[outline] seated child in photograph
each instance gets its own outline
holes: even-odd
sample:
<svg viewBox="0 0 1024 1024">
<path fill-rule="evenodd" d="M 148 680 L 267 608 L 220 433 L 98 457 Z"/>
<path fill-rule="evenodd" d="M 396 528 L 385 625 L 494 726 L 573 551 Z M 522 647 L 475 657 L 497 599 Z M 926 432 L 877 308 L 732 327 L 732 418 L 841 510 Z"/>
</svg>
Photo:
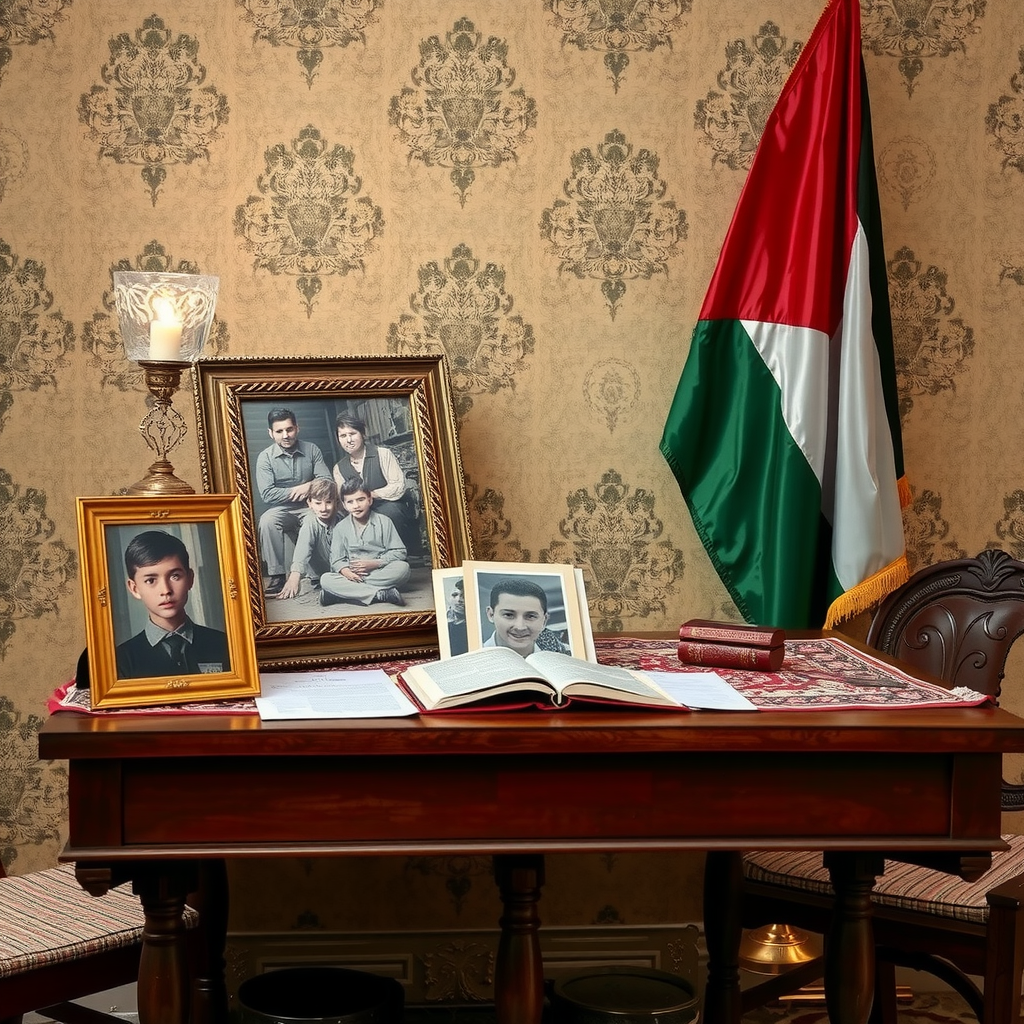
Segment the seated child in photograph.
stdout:
<svg viewBox="0 0 1024 1024">
<path fill-rule="evenodd" d="M 180 539 L 163 531 L 151 530 L 136 535 L 124 549 L 128 592 L 145 606 L 149 617 L 144 629 L 116 647 L 117 678 L 129 678 L 222 672 L 230 670 L 227 636 L 223 631 L 196 624 L 186 613 L 186 604 L 195 580 L 187 548 Z"/>
<path fill-rule="evenodd" d="M 280 592 L 272 596 L 276 599 L 290 599 L 299 593 L 302 577 L 305 576 L 310 587 L 319 588 L 319 578 L 331 569 L 330 547 L 333 530 L 342 517 L 338 509 L 337 489 L 333 479 L 316 478 L 309 484 L 309 492 L 306 500 L 309 510 L 305 515 L 296 540 L 289 573 Z"/>
<path fill-rule="evenodd" d="M 373 497 L 361 478 L 355 477 L 343 482 L 340 488 L 340 498 L 347 515 L 334 529 L 331 538 L 331 571 L 321 575 L 321 605 L 350 602 L 366 605 L 373 603 L 388 603 L 401 606 L 405 603 L 398 588 L 408 580 L 411 573 L 406 548 L 391 520 L 386 516 L 372 511 Z"/>
</svg>

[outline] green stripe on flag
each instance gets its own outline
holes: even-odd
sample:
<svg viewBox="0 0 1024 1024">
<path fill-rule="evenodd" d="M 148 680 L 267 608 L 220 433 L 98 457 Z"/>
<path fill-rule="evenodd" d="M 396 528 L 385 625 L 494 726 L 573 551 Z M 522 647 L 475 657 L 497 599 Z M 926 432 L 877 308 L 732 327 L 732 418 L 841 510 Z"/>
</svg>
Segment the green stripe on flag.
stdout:
<svg viewBox="0 0 1024 1024">
<path fill-rule="evenodd" d="M 823 620 L 830 599 L 843 591 L 830 566 L 831 528 L 821 515 L 821 487 L 783 420 L 780 389 L 740 322 L 733 320 L 699 321 L 694 330 L 691 346 L 667 421 L 660 447 L 682 490 L 698 533 L 718 573 L 746 621 L 795 629 Z"/>
</svg>

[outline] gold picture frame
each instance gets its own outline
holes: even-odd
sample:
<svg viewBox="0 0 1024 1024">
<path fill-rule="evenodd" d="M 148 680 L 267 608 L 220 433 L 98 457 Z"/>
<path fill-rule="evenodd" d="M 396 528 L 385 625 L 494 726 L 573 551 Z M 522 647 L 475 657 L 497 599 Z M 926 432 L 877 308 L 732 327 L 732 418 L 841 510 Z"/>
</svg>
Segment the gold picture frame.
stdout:
<svg viewBox="0 0 1024 1024">
<path fill-rule="evenodd" d="M 437 650 L 436 609 L 431 583 L 431 570 L 460 564 L 473 553 L 449 375 L 443 355 L 413 357 L 273 358 L 219 357 L 194 364 L 194 391 L 204 488 L 238 493 L 242 504 L 242 528 L 250 582 L 249 595 L 259 664 L 265 668 L 287 669 L 336 665 L 380 658 L 432 656 Z M 274 500 L 282 500 L 265 485 L 279 470 L 266 468 L 281 455 L 270 417 L 289 411 L 295 438 L 284 464 L 298 465 L 300 455 L 320 476 L 328 466 L 333 480 L 344 480 L 344 453 L 339 434 L 341 421 L 361 423 L 364 448 L 399 465 L 404 491 L 390 503 L 405 503 L 405 512 L 387 511 L 401 534 L 410 576 L 397 587 L 399 600 L 387 586 L 358 600 L 331 596 L 321 587 L 323 554 L 307 561 L 305 570 L 293 573 L 294 548 L 307 510 L 300 501 L 287 504 L 283 524 L 275 521 Z M 283 575 L 287 585 L 276 590 Z"/>
<path fill-rule="evenodd" d="M 77 514 L 88 657 L 91 706 L 95 709 L 137 707 L 257 696 L 260 690 L 252 622 L 246 598 L 248 586 L 241 530 L 241 506 L 235 494 L 205 495 L 78 497 Z M 182 626 L 181 611 L 189 617 L 184 631 L 190 642 L 178 669 L 172 666 L 167 647 L 156 642 L 161 627 L 146 631 L 147 622 L 161 623 L 164 630 Z M 179 568 L 164 579 L 163 586 L 174 588 L 177 595 L 155 594 L 161 582 L 160 569 L 165 563 Z M 137 567 L 129 584 L 129 564 Z"/>
</svg>

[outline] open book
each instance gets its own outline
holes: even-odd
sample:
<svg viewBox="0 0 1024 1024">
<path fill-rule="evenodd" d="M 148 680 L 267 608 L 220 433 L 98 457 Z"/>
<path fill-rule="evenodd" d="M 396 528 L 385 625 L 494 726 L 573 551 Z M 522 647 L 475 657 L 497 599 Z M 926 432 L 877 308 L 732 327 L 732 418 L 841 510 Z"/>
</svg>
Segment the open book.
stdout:
<svg viewBox="0 0 1024 1024">
<path fill-rule="evenodd" d="M 414 700 L 426 711 L 439 711 L 478 704 L 489 708 L 562 707 L 574 699 L 688 710 L 642 672 L 595 663 L 550 651 L 537 651 L 525 658 L 508 648 L 491 647 L 408 668 L 399 677 L 399 681 Z"/>
</svg>

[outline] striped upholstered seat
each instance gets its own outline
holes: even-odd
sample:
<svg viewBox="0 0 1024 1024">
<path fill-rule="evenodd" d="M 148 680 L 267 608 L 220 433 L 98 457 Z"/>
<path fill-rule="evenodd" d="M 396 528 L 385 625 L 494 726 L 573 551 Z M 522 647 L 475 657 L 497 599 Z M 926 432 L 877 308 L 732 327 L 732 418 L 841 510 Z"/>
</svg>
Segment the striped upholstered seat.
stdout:
<svg viewBox="0 0 1024 1024">
<path fill-rule="evenodd" d="M 62 1020 L 59 1003 L 130 982 L 136 977 L 144 921 L 141 903 L 128 884 L 113 889 L 101 897 L 93 897 L 79 886 L 72 865 L 64 865 L 19 876 L 4 877 L 0 870 L 0 1022 L 19 1019 L 22 1013 L 52 1008 L 51 1017 Z M 194 927 L 199 919 L 194 910 L 186 909 L 186 927 Z"/>
<path fill-rule="evenodd" d="M 29 971 L 48 963 L 71 961 L 92 953 L 141 943 L 143 916 L 140 902 L 128 886 L 117 887 L 101 898 L 93 897 L 79 886 L 72 865 L 63 865 L 22 876 L 0 879 L 0 977 Z"/>
<path fill-rule="evenodd" d="M 983 925 L 988 921 L 989 907 L 986 897 L 990 890 L 1024 872 L 1024 835 L 1004 835 L 1011 848 L 993 855 L 992 868 L 973 884 L 956 876 L 894 861 L 885 861 L 885 874 L 877 879 L 872 894 L 872 901 L 878 905 Z M 744 857 L 744 872 L 749 880 L 830 897 L 834 894 L 827 871 L 822 865 L 822 852 L 801 852 L 757 851 Z"/>
</svg>

